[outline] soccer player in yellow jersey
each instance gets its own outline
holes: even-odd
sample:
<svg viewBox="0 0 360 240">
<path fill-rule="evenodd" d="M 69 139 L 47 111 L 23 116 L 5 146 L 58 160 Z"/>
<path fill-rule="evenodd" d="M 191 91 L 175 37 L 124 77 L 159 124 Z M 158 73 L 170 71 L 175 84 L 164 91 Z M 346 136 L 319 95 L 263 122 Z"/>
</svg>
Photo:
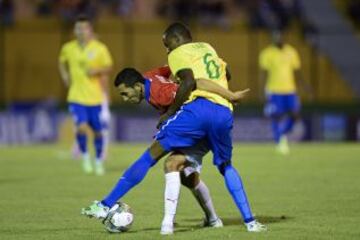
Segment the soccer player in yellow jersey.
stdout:
<svg viewBox="0 0 360 240">
<path fill-rule="evenodd" d="M 289 150 L 286 134 L 290 133 L 293 128 L 295 121 L 299 117 L 300 104 L 299 99 L 296 93 L 296 82 L 301 80 L 300 70 L 301 64 L 299 56 L 296 50 L 290 45 L 284 43 L 280 33 L 273 33 L 273 43 L 261 51 L 259 58 L 259 64 L 262 72 L 261 76 L 266 82 L 265 89 L 267 101 L 264 112 L 266 116 L 270 117 L 272 122 L 272 127 L 274 139 L 277 144 L 277 151 L 284 154 L 288 154 Z"/>
<path fill-rule="evenodd" d="M 83 168 L 86 173 L 90 173 L 94 170 L 87 148 L 87 138 L 86 133 L 88 126 L 94 131 L 94 143 L 96 155 L 95 165 L 95 174 L 100 175 L 104 175 L 103 156 L 104 141 L 102 131 L 103 126 L 100 118 L 102 109 L 102 103 L 107 100 L 107 81 L 112 65 L 112 59 L 106 45 L 95 39 L 92 26 L 89 20 L 84 16 L 80 16 L 76 21 L 74 27 L 74 31 L 76 39 L 64 44 L 61 50 L 59 58 L 59 69 L 61 77 L 65 84 L 69 89 L 67 99 L 69 105 L 69 109 L 73 116 L 76 127 L 76 139 L 83 158 Z"/>
<path fill-rule="evenodd" d="M 232 144 L 231 133 L 233 122 L 231 103 L 220 95 L 196 89 L 196 79 L 207 79 L 227 88 L 227 79 L 230 75 L 226 69 L 226 63 L 219 58 L 215 50 L 208 43 L 192 42 L 191 32 L 182 23 L 174 23 L 167 28 L 163 36 L 163 41 L 169 53 L 168 58 L 168 64 L 173 74 L 180 82 L 174 101 L 162 118 L 163 121 L 153 143 L 147 151 L 128 168 L 108 196 L 99 202 L 95 201 L 92 205 L 82 210 L 82 214 L 101 219 L 106 218 L 111 208 L 122 197 L 131 189 L 143 180 L 149 169 L 168 153 L 193 146 L 203 139 L 207 140 L 210 149 L 213 153 L 213 162 L 223 176 L 228 190 L 231 195 L 243 218 L 248 232 L 258 232 L 266 230 L 265 226 L 256 221 L 252 214 L 242 182 L 237 170 L 231 164 L 232 152 Z M 179 166 L 183 166 L 185 158 L 173 158 L 172 162 L 167 164 L 165 195 L 165 214 L 161 228 L 161 234 L 173 234 L 173 225 L 180 189 L 180 183 Z"/>
</svg>

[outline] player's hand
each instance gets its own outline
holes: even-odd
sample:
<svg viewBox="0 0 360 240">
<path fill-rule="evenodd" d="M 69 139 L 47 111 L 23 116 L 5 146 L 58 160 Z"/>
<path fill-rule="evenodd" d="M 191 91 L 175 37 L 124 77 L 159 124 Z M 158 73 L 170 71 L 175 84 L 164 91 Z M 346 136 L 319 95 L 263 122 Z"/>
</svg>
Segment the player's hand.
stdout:
<svg viewBox="0 0 360 240">
<path fill-rule="evenodd" d="M 245 97 L 250 90 L 248 87 L 247 89 L 239 91 L 234 92 L 234 95 L 232 99 L 231 100 L 232 103 L 235 104 L 239 103 L 241 99 L 242 100 Z"/>
<path fill-rule="evenodd" d="M 91 77 L 97 76 L 99 72 L 98 71 L 97 69 L 89 69 L 87 70 L 87 74 L 90 78 Z"/>
</svg>

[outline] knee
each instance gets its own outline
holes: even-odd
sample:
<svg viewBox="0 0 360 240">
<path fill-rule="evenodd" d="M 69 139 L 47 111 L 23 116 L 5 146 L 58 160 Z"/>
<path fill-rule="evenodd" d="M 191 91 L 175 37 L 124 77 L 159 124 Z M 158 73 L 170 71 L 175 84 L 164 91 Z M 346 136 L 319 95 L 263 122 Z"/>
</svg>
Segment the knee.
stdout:
<svg viewBox="0 0 360 240">
<path fill-rule="evenodd" d="M 217 166 L 219 172 L 224 176 L 225 174 L 226 169 L 231 168 L 232 166 L 230 161 L 226 161 L 228 162 L 225 162 Z"/>
<path fill-rule="evenodd" d="M 103 135 L 101 131 L 95 131 L 94 134 L 95 138 L 99 138 L 103 137 Z"/>
<path fill-rule="evenodd" d="M 186 187 L 190 189 L 194 189 L 199 183 L 200 182 L 200 178 L 199 173 L 195 172 L 186 177 L 183 171 L 182 170 L 180 177 L 181 175 L 181 184 Z"/>
<path fill-rule="evenodd" d="M 82 123 L 78 125 L 77 128 L 77 133 L 82 134 L 86 134 L 87 132 L 87 125 L 86 123 Z"/>
<path fill-rule="evenodd" d="M 164 164 L 164 169 L 165 173 L 180 171 L 183 166 L 183 165 L 185 161 L 185 157 L 182 155 L 172 154 L 174 155 L 170 155 L 165 161 Z"/>
</svg>

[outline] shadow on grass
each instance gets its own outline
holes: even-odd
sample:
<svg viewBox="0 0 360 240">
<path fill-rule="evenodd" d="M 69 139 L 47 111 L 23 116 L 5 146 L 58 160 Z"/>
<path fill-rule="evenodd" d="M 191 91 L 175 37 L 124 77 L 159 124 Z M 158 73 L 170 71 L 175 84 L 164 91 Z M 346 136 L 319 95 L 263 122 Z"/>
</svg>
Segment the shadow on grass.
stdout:
<svg viewBox="0 0 360 240">
<path fill-rule="evenodd" d="M 204 228 L 198 224 L 183 224 L 175 223 L 175 232 L 189 232 Z M 156 226 L 158 227 L 152 227 L 139 229 L 135 230 L 131 230 L 128 232 L 126 233 L 133 233 L 144 232 L 149 231 L 160 232 L 160 226 Z"/>
<path fill-rule="evenodd" d="M 27 229 L 20 229 L 16 228 L 12 229 L 0 229 L 1 234 L 9 234 L 14 235 L 12 234 L 21 235 L 41 234 L 47 233 L 50 234 L 50 233 L 54 234 L 55 233 L 62 233 L 72 231 L 79 231 L 84 232 L 89 231 L 89 228 L 83 227 L 72 227 L 74 228 L 69 227 L 49 228 L 51 227 L 47 228 L 41 228 L 35 229 L 37 228 Z"/>
<path fill-rule="evenodd" d="M 202 220 L 203 219 L 195 218 L 187 218 L 189 219 L 184 219 L 183 218 L 182 223 L 176 223 L 175 228 L 176 226 L 176 228 L 175 232 L 179 233 L 180 232 L 190 232 L 199 230 L 204 228 L 201 226 Z M 292 217 L 291 217 L 283 215 L 281 216 L 257 216 L 256 219 L 265 224 L 269 224 L 287 221 L 288 221 L 294 218 Z M 224 217 L 220 219 L 222 219 L 224 226 L 228 226 L 239 225 L 243 224 L 243 222 L 240 218 L 234 217 Z M 133 234 L 141 232 L 159 232 L 160 230 L 160 226 L 156 227 L 152 227 L 139 229 L 135 230 L 131 230 L 125 234 Z"/>
<path fill-rule="evenodd" d="M 263 216 L 259 215 L 261 216 L 256 216 L 256 219 L 260 222 L 265 224 L 282 222 L 284 221 L 288 221 L 292 219 L 293 219 L 293 217 L 285 216 L 286 215 L 276 216 Z M 238 225 L 243 224 L 243 222 L 240 218 L 236 217 L 222 217 L 221 220 L 222 220 L 224 225 L 227 226 Z M 202 220 L 203 219 L 195 218 L 187 218 L 189 219 L 184 219 L 184 221 L 189 222 L 199 222 L 199 224 Z"/>
</svg>

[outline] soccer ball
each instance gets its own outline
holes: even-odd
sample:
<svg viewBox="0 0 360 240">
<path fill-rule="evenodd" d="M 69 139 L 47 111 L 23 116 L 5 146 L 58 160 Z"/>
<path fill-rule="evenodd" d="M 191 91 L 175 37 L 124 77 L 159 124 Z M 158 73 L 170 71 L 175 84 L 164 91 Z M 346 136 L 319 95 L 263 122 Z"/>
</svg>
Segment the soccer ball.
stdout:
<svg viewBox="0 0 360 240">
<path fill-rule="evenodd" d="M 108 215 L 103 222 L 106 230 L 112 233 L 116 233 L 125 232 L 129 230 L 133 221 L 134 217 L 134 216 L 129 205 L 126 204 L 121 202 L 117 202 L 110 210 Z"/>
</svg>

